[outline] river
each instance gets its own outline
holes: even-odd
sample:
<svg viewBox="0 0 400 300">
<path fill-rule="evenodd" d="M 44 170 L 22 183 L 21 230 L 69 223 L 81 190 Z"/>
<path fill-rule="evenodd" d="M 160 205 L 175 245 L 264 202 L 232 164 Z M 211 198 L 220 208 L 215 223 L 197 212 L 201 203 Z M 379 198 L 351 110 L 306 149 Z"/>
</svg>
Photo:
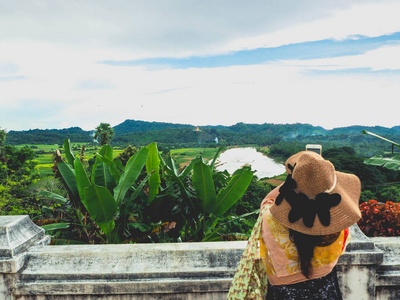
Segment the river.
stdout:
<svg viewBox="0 0 400 300">
<path fill-rule="evenodd" d="M 285 169 L 284 165 L 277 163 L 272 159 L 268 157 L 257 151 L 253 148 L 231 148 L 221 154 L 218 160 L 218 165 L 216 169 L 220 171 L 227 170 L 231 174 L 238 169 L 247 164 L 250 165 L 253 171 L 256 170 L 255 175 L 260 179 L 266 177 L 271 177 L 279 175 L 284 173 Z"/>
</svg>

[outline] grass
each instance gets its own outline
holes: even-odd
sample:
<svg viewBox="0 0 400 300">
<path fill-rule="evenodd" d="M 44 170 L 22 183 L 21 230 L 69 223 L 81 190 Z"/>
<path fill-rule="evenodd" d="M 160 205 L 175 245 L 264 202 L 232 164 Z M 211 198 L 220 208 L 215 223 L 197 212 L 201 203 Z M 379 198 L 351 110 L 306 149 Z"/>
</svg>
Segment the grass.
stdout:
<svg viewBox="0 0 400 300">
<path fill-rule="evenodd" d="M 178 164 L 183 165 L 190 163 L 190 161 L 200 155 L 207 161 L 214 158 L 214 157 L 218 150 L 218 148 L 185 148 L 181 149 L 172 149 L 171 151 L 171 155 Z"/>
<path fill-rule="evenodd" d="M 30 148 L 36 152 L 36 160 L 38 161 L 37 170 L 40 174 L 41 177 L 49 176 L 53 175 L 51 168 L 53 165 L 53 155 L 56 150 L 59 149 L 62 156 L 65 157 L 63 149 L 58 145 L 28 144 L 20 145 L 16 147 L 21 148 L 26 147 Z M 219 148 L 184 148 L 182 149 L 172 149 L 171 154 L 177 163 L 183 166 L 187 165 L 193 159 L 200 155 L 207 161 L 213 159 Z M 93 146 L 82 143 L 73 143 L 72 146 L 74 155 L 79 155 L 82 145 L 86 146 L 85 155 L 88 160 L 94 157 L 96 153 L 100 150 L 100 146 Z M 124 150 L 113 148 L 113 155 L 114 157 L 118 156 Z"/>
<path fill-rule="evenodd" d="M 54 145 L 34 144 L 36 145 L 29 144 L 20 145 L 15 146 L 19 148 L 27 147 L 35 151 L 36 155 L 35 159 L 38 161 L 37 170 L 42 178 L 43 177 L 54 175 L 51 169 L 53 165 L 53 155 L 56 150 L 59 149 L 62 156 L 65 156 L 62 148 L 58 145 Z M 100 147 L 93 147 L 84 143 L 73 143 L 72 146 L 73 150 L 72 150 L 75 155 L 79 155 L 83 144 L 88 150 L 85 151 L 86 158 L 89 159 L 95 156 L 95 153 L 99 151 Z M 123 150 L 114 150 L 114 155 L 118 155 Z"/>
<path fill-rule="evenodd" d="M 30 148 L 36 152 L 36 157 L 34 158 L 38 161 L 37 170 L 41 177 L 52 176 L 53 174 L 51 168 L 53 165 L 53 155 L 56 150 L 59 149 L 62 156 L 65 157 L 64 150 L 58 146 L 60 145 L 52 145 L 34 144 L 36 145 L 29 144 L 25 144 L 16 146 L 16 147 L 21 148 L 26 147 Z M 82 145 L 86 147 L 85 154 L 87 160 L 92 159 L 101 148 L 98 146 L 91 146 L 84 143 L 72 143 L 72 151 L 75 156 L 78 156 L 80 153 Z M 122 153 L 124 149 L 119 149 L 113 148 L 113 156 L 115 157 Z"/>
</svg>

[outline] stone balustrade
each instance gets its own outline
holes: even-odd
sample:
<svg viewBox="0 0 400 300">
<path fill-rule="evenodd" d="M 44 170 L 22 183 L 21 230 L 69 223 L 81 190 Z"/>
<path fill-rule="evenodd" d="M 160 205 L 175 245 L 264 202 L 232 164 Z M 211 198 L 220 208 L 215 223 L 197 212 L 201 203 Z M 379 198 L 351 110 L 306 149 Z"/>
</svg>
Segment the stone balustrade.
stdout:
<svg viewBox="0 0 400 300">
<path fill-rule="evenodd" d="M 113 245 L 83 245 L 49 246 L 49 237 L 26 216 L 0 216 L 0 300 L 51 300 L 55 299 L 86 300 L 168 299 L 225 299 L 238 262 L 246 245 L 245 241 L 231 242 L 149 244 Z M 351 229 L 352 237 L 347 249 L 338 262 L 338 275 L 343 296 L 345 300 L 400 299 L 400 238 L 368 238 L 354 225 Z"/>
</svg>

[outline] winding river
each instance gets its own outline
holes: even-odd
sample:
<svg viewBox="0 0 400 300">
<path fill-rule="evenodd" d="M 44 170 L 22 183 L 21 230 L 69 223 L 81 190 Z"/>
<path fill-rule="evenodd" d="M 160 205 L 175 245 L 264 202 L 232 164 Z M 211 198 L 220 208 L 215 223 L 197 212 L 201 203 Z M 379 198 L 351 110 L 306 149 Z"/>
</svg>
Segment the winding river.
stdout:
<svg viewBox="0 0 400 300">
<path fill-rule="evenodd" d="M 285 166 L 276 162 L 272 159 L 268 157 L 257 151 L 253 148 L 231 148 L 221 154 L 218 160 L 218 165 L 216 169 L 220 171 L 227 170 L 231 174 L 238 169 L 247 164 L 251 166 L 252 170 L 256 170 L 255 174 L 258 178 L 271 177 L 279 175 L 285 173 Z"/>
</svg>

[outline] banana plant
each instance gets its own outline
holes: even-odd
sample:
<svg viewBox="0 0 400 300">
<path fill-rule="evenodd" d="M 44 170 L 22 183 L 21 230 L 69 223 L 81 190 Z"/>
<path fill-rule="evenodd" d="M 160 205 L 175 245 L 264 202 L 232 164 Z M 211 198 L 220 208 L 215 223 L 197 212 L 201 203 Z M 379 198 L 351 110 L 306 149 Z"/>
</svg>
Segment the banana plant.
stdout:
<svg viewBox="0 0 400 300">
<path fill-rule="evenodd" d="M 164 176 L 166 180 L 167 186 L 164 190 L 164 195 L 177 195 L 175 201 L 179 203 L 182 214 L 181 219 L 181 239 L 187 241 L 203 241 L 220 240 L 218 233 L 218 222 L 223 219 L 226 213 L 243 195 L 251 181 L 253 173 L 248 166 L 237 171 L 231 176 L 227 171 L 219 172 L 215 171 L 215 166 L 218 156 L 225 149 L 221 147 L 217 151 L 213 159 L 210 164 L 206 163 L 201 156 L 194 159 L 180 172 L 173 158 L 169 157 L 164 161 L 161 157 L 161 164 Z"/>
<path fill-rule="evenodd" d="M 147 237 L 153 226 L 169 222 L 177 224 L 173 234 L 177 241 L 205 241 L 220 240 L 218 229 L 221 220 L 226 220 L 226 214 L 244 194 L 253 177 L 253 173 L 249 167 L 245 167 L 230 175 L 227 171 L 221 172 L 215 170 L 216 161 L 223 148 L 219 148 L 211 164 L 206 163 L 201 156 L 193 159 L 189 165 L 180 171 L 174 160 L 170 157 L 164 160 L 158 151 L 157 145 L 153 143 L 143 148 L 130 158 L 125 167 L 113 158 L 113 148 L 105 144 L 96 155 L 96 160 L 89 175 L 85 169 L 79 157 L 75 157 L 72 152 L 69 140 L 65 140 L 64 146 L 66 159 L 57 165 L 68 191 L 69 199 L 46 191 L 46 197 L 51 197 L 59 203 L 71 203 L 76 213 L 77 218 L 80 222 L 87 215 L 96 226 L 89 227 L 84 221 L 80 224 L 85 231 L 95 229 L 97 234 L 106 243 L 122 242 L 140 237 L 139 230 Z M 68 228 L 69 223 L 50 226 L 47 230 L 56 230 L 62 228 Z"/>
<path fill-rule="evenodd" d="M 384 167 L 388 169 L 396 170 L 400 170 L 400 155 L 394 155 L 394 147 L 400 147 L 400 144 L 397 143 L 374 133 L 364 130 L 361 133 L 370 135 L 383 140 L 387 142 L 392 144 L 392 157 L 374 157 L 368 158 L 364 160 L 364 163 L 368 165 L 380 166 Z"/>
<path fill-rule="evenodd" d="M 93 166 L 91 176 L 89 177 L 79 158 L 74 156 L 71 149 L 69 139 L 64 142 L 65 155 L 67 159 L 58 164 L 59 170 L 69 193 L 69 197 L 75 209 L 79 220 L 86 211 L 91 218 L 106 236 L 105 243 L 121 242 L 118 235 L 120 228 L 116 226 L 116 220 L 120 221 L 120 224 L 126 225 L 127 221 L 120 218 L 129 218 L 125 208 L 129 206 L 129 202 L 134 200 L 137 195 L 148 181 L 150 193 L 148 199 L 149 204 L 155 199 L 160 185 L 159 164 L 157 147 L 155 143 L 149 145 L 143 148 L 130 158 L 123 170 L 121 170 L 121 165 L 116 162 L 113 158 L 113 150 L 111 146 L 107 145 L 103 145 L 100 151 L 96 155 L 96 160 Z M 145 165 L 148 174 L 140 184 L 135 184 Z M 59 195 L 53 194 L 52 198 L 61 201 Z"/>
<path fill-rule="evenodd" d="M 227 176 L 227 172 L 213 172 L 213 165 L 206 164 L 202 158 L 198 158 L 193 167 L 193 184 L 196 196 L 200 201 L 200 208 L 202 217 L 200 221 L 201 227 L 196 230 L 196 235 L 203 235 L 203 241 L 218 240 L 218 230 L 217 226 L 218 222 L 224 215 L 243 195 L 247 189 L 253 177 L 253 173 L 250 167 L 244 167 L 234 172 L 231 176 Z M 221 173 L 226 179 L 218 190 L 216 189 L 216 185 L 222 181 L 215 178 L 221 178 Z"/>
</svg>

